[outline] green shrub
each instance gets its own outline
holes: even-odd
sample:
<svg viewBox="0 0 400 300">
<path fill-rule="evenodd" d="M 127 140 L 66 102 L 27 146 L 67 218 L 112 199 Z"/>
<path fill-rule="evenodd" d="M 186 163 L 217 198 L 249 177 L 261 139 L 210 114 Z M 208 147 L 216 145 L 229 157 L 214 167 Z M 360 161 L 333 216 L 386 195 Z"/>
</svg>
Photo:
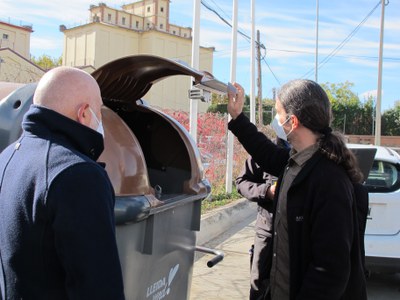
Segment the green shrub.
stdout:
<svg viewBox="0 0 400 300">
<path fill-rule="evenodd" d="M 236 188 L 233 188 L 232 193 L 220 192 L 212 192 L 212 193 L 209 198 L 203 200 L 202 204 L 202 208 L 201 212 L 204 213 L 217 208 L 228 204 L 238 199 L 242 198 L 242 196 L 237 192 Z"/>
</svg>

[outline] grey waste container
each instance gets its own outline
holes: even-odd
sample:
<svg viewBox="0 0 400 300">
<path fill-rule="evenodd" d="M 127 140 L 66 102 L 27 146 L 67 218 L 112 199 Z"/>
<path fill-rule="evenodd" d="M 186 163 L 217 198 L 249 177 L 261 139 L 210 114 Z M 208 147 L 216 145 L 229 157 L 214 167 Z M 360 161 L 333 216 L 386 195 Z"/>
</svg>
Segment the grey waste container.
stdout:
<svg viewBox="0 0 400 300">
<path fill-rule="evenodd" d="M 171 299 L 175 300 L 188 299 L 189 295 L 196 242 L 196 231 L 200 230 L 201 201 L 210 195 L 210 185 L 204 177 L 201 159 L 198 149 L 186 130 L 176 121 L 162 112 L 146 104 L 141 98 L 150 89 L 154 82 L 173 75 L 183 75 L 192 76 L 195 84 L 204 88 L 204 83 L 214 89 L 226 90 L 226 86 L 205 74 L 173 61 L 154 56 L 145 55 L 126 57 L 109 63 L 92 73 L 99 84 L 103 99 L 102 115 L 105 132 L 105 149 L 99 160 L 104 162 L 116 193 L 115 213 L 117 226 L 117 239 L 123 273 L 126 299 Z M 20 125 L 23 115 L 31 103 L 36 84 L 29 84 L 18 88 L 0 100 L 0 150 L 18 138 L 21 132 Z M 199 247 L 204 253 L 210 250 Z"/>
</svg>

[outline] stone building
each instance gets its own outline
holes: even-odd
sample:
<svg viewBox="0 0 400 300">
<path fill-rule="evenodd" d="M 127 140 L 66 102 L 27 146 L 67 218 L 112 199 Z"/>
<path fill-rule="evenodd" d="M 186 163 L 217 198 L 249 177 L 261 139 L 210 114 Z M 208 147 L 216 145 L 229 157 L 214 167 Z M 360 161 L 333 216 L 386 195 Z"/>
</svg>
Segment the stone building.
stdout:
<svg viewBox="0 0 400 300">
<path fill-rule="evenodd" d="M 0 21 L 0 81 L 6 82 L 27 83 L 38 81 L 45 71 L 35 64 L 30 59 L 30 35 L 33 31 L 31 25 L 17 25 L 10 22 L 6 22 Z"/>
<path fill-rule="evenodd" d="M 189 65 L 191 64 L 192 41 L 191 28 L 174 25 L 169 23 L 170 5 L 170 0 L 143 0 L 120 6 L 119 10 L 108 6 L 104 3 L 89 6 L 89 22 L 83 25 L 69 28 L 61 24 L 60 29 L 64 34 L 63 65 L 80 67 L 88 70 L 97 68 L 115 59 L 130 55 L 143 54 L 148 54 L 181 61 Z M 157 107 L 188 111 L 189 107 L 188 91 L 192 82 L 189 77 L 174 76 L 155 84 L 152 88 L 143 98 L 152 105 Z M 212 73 L 214 47 L 207 48 L 201 47 L 200 52 L 199 69 Z M 207 110 L 208 104 L 199 102 L 199 112 Z"/>
</svg>

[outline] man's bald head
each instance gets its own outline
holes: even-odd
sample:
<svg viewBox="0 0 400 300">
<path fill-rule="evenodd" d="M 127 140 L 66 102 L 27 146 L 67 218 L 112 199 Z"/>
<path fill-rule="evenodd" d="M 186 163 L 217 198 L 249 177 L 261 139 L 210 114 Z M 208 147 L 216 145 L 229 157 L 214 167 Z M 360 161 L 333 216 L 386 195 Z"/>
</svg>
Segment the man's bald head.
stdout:
<svg viewBox="0 0 400 300">
<path fill-rule="evenodd" d="M 49 71 L 43 76 L 39 82 L 34 95 L 33 102 L 34 104 L 46 107 L 66 116 L 78 122 L 78 111 L 83 105 L 92 107 L 92 108 L 96 113 L 100 114 L 100 107 L 102 103 L 99 86 L 93 77 L 87 73 L 79 69 L 65 66 L 55 68 Z"/>
</svg>

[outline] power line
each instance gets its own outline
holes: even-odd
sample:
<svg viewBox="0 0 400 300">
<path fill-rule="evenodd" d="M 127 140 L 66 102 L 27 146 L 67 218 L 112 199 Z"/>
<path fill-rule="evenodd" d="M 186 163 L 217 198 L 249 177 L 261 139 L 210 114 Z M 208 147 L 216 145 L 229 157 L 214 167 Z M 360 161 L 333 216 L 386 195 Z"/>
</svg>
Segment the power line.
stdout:
<svg viewBox="0 0 400 300">
<path fill-rule="evenodd" d="M 293 50 L 287 49 L 267 48 L 265 49 L 268 51 L 273 51 L 282 52 L 293 53 L 306 54 L 315 55 L 315 52 L 311 51 Z M 355 55 L 335 55 L 336 57 L 351 58 L 361 59 L 372 60 L 378 60 L 378 58 L 377 56 Z M 400 58 L 394 57 L 383 57 L 384 60 L 396 61 L 400 61 Z"/>
<path fill-rule="evenodd" d="M 202 5 L 210 11 L 212 12 L 219 17 L 220 21 L 221 20 L 227 25 L 231 28 L 232 28 L 232 25 L 214 9 L 212 8 L 202 0 L 201 3 Z M 240 30 L 236 31 L 241 35 L 248 41 L 250 41 L 251 38 Z"/>
<path fill-rule="evenodd" d="M 271 72 L 277 82 L 281 87 L 282 84 L 281 83 L 275 74 L 270 67 L 268 63 L 265 58 L 265 56 L 261 59 L 264 61 L 268 68 Z"/>
<path fill-rule="evenodd" d="M 345 45 L 357 32 L 361 27 L 373 13 L 373 12 L 380 6 L 381 2 L 380 0 L 377 4 L 367 15 L 355 28 L 335 49 L 331 51 L 331 53 L 327 56 L 319 63 L 317 67 L 318 69 L 320 68 L 324 65 L 334 56 L 342 49 Z M 315 68 L 311 68 L 306 74 L 302 76 L 303 78 L 308 76 L 309 75 L 313 72 L 315 72 Z"/>
<path fill-rule="evenodd" d="M 318 64 L 318 69 L 323 67 L 332 57 L 345 57 L 358 59 L 362 59 L 375 60 L 379 58 L 375 57 L 368 56 L 346 55 L 336 55 L 350 40 L 358 31 L 379 6 L 382 2 L 380 0 L 376 5 L 359 24 L 355 27 L 345 39 L 334 49 Z M 257 46 L 260 46 L 265 51 L 262 59 L 272 74 L 279 85 L 281 85 L 280 81 L 272 70 L 265 58 L 266 54 L 266 51 L 277 51 L 293 53 L 314 54 L 313 52 L 296 50 L 278 49 L 270 48 L 266 48 L 263 44 L 256 41 Z M 232 25 L 214 9 L 202 0 L 201 3 L 204 7 L 218 16 L 218 18 L 231 28 L 232 28 Z M 240 30 L 237 32 L 243 37 L 250 43 L 252 39 L 246 34 Z M 386 60 L 396 61 L 400 61 L 400 58 L 390 57 L 382 58 Z M 304 75 L 302 77 L 306 77 L 312 73 L 316 69 L 312 68 Z M 224 14 L 228 17 L 228 16 L 217 4 L 214 0 L 211 0 L 222 12 Z M 221 54 L 222 52 L 218 53 Z"/>
<path fill-rule="evenodd" d="M 208 5 L 202 0 L 201 0 L 201 4 L 206 8 L 215 14 L 226 24 L 231 28 L 232 28 L 232 25 L 215 10 Z M 271 72 L 278 83 L 279 83 L 280 86 L 281 84 L 277 77 L 265 59 L 266 54 L 265 53 L 261 59 L 266 63 L 266 64 L 268 68 Z M 240 30 L 236 31 L 243 37 L 250 43 L 251 43 L 251 39 L 248 35 L 244 33 Z M 257 46 L 265 50 L 266 50 L 265 46 L 261 43 L 259 43 L 256 41 Z M 215 3 L 213 0 L 210 1 L 212 1 Z"/>
<path fill-rule="evenodd" d="M 213 0 L 210 1 L 213 2 L 216 7 L 218 7 L 221 12 L 222 10 L 222 12 L 228 19 L 230 16 L 217 4 L 218 3 Z"/>
</svg>

